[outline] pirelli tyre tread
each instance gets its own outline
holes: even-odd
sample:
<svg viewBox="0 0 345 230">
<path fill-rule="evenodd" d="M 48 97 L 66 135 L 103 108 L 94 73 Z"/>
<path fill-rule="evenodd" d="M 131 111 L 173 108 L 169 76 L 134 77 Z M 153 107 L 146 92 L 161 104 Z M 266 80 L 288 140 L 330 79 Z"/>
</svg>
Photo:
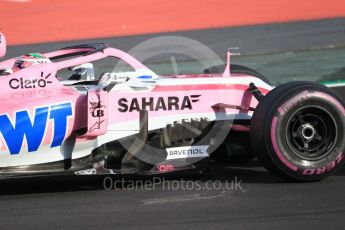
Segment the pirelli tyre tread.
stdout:
<svg viewBox="0 0 345 230">
<path fill-rule="evenodd" d="M 267 170 L 280 177 L 292 181 L 313 181 L 320 180 L 333 174 L 344 165 L 345 133 L 345 116 L 344 103 L 338 95 L 326 87 L 318 83 L 306 82 L 291 82 L 279 86 L 268 93 L 260 102 L 254 112 L 251 122 L 251 127 L 250 136 L 252 148 L 256 150 L 257 157 Z"/>
</svg>

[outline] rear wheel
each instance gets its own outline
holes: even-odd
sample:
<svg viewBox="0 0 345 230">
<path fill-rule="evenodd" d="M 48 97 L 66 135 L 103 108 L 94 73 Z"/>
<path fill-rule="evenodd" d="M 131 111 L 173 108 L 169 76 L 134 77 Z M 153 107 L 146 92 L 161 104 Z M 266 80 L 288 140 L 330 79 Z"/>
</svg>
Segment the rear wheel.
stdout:
<svg viewBox="0 0 345 230">
<path fill-rule="evenodd" d="M 344 102 L 333 92 L 326 87 L 316 83 L 306 82 L 292 82 L 279 86 L 266 95 L 256 108 L 252 118 L 251 129 L 251 140 L 252 146 L 256 151 L 257 156 L 266 168 L 273 173 L 285 179 L 301 181 L 313 181 L 322 179 L 333 174 L 344 165 L 345 133 L 345 117 Z"/>
</svg>

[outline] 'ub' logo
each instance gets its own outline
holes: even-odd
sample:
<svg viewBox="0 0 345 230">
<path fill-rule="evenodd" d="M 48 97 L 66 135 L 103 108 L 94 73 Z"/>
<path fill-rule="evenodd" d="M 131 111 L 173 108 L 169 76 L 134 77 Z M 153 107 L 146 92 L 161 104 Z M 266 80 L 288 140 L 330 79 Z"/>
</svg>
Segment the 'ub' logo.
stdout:
<svg viewBox="0 0 345 230">
<path fill-rule="evenodd" d="M 72 108 L 71 103 L 62 103 L 54 106 L 36 108 L 32 122 L 27 110 L 20 111 L 16 112 L 15 120 L 13 125 L 8 115 L 0 115 L 0 131 L 8 148 L 11 155 L 18 154 L 21 150 L 23 143 L 24 135 L 26 140 L 27 146 L 29 152 L 37 151 L 43 141 L 46 129 L 47 123 L 50 119 L 53 123 L 53 129 L 51 147 L 56 147 L 61 145 L 65 137 L 67 128 L 67 118 L 72 115 Z"/>
<path fill-rule="evenodd" d="M 104 115 L 104 111 L 100 109 L 96 109 L 92 112 L 92 116 L 95 117 L 103 117 Z"/>
</svg>

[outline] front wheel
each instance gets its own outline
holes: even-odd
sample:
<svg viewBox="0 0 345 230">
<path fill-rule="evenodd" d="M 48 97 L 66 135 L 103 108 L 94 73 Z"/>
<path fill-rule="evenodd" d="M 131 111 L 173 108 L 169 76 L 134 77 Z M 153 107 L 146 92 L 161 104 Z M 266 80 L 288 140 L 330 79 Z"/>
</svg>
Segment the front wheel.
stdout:
<svg viewBox="0 0 345 230">
<path fill-rule="evenodd" d="M 333 174 L 344 165 L 345 161 L 344 154 L 345 144 L 344 140 L 345 136 L 345 116 L 344 103 L 341 98 L 326 87 L 316 83 L 306 82 L 292 82 L 279 86 L 266 95 L 256 108 L 252 118 L 251 129 L 251 141 L 253 149 L 255 149 L 258 158 L 269 171 L 285 179 L 297 181 L 313 181 L 322 179 Z"/>
</svg>

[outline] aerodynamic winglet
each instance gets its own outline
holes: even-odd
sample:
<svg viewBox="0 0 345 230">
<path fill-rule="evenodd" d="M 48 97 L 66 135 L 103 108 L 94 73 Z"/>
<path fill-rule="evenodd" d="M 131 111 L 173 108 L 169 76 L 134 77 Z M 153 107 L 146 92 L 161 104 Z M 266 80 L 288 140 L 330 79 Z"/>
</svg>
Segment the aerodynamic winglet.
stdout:
<svg viewBox="0 0 345 230">
<path fill-rule="evenodd" d="M 226 67 L 223 74 L 223 77 L 230 77 L 231 75 L 231 56 L 238 55 L 240 55 L 240 53 L 234 53 L 230 51 L 233 50 L 239 50 L 239 47 L 232 47 L 228 48 L 226 57 L 227 55 Z"/>
</svg>

